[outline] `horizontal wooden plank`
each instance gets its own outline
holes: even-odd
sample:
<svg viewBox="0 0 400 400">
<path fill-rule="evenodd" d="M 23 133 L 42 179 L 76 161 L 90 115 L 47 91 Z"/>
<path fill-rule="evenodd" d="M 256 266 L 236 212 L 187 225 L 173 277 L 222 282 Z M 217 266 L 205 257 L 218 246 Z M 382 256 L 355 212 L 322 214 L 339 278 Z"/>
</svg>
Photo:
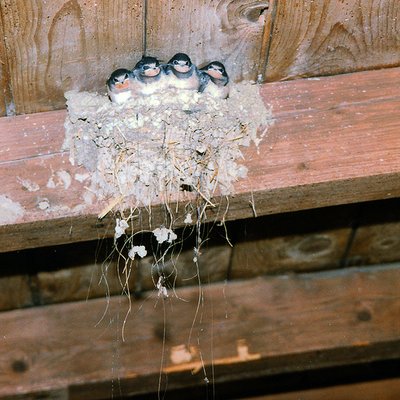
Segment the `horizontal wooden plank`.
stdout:
<svg viewBox="0 0 400 400">
<path fill-rule="evenodd" d="M 152 290 L 154 287 L 154 280 L 157 280 L 160 272 L 169 277 L 168 281 L 177 287 L 186 286 L 196 286 L 199 280 L 208 283 L 225 281 L 228 278 L 232 252 L 232 247 L 227 244 L 221 244 L 215 234 L 207 238 L 208 244 L 203 246 L 201 252 L 201 267 L 198 272 L 197 265 L 193 262 L 194 252 L 194 242 L 191 247 L 187 246 L 183 251 L 179 250 L 164 258 L 162 262 L 155 265 L 155 257 L 151 256 L 139 260 L 138 263 L 141 290 Z M 215 241 L 217 241 L 217 245 L 213 245 Z"/>
<path fill-rule="evenodd" d="M 380 263 L 386 263 L 400 260 L 400 199 L 396 199 L 382 204 L 369 204 L 363 205 L 360 209 L 360 214 L 357 223 L 357 230 L 352 242 L 352 245 L 349 251 L 347 264 L 359 265 L 376 264 L 378 259 Z"/>
<path fill-rule="evenodd" d="M 400 96 L 393 90 L 400 82 L 400 68 L 389 70 L 365 72 L 326 78 L 262 85 L 259 90 L 266 103 L 272 106 L 275 122 L 257 150 L 252 147 L 244 150 L 245 164 L 249 168 L 248 178 L 237 182 L 233 196 L 228 199 L 229 209 L 223 218 L 230 220 L 297 210 L 396 197 L 400 196 L 398 155 L 400 151 L 399 121 L 396 114 L 400 106 Z M 108 204 L 97 203 L 92 193 L 85 189 L 84 170 L 70 165 L 67 153 L 60 150 L 64 135 L 62 123 L 66 111 L 0 119 L 0 131 L 10 132 L 1 139 L 6 159 L 0 162 L 2 209 L 0 221 L 0 251 L 8 251 L 17 249 L 80 241 L 113 235 L 113 221 L 111 217 L 99 222 L 96 215 Z M 221 219 L 227 199 L 213 199 L 219 206 L 207 210 L 207 221 Z M 163 206 L 152 207 L 153 226 L 165 222 Z M 186 204 L 191 198 L 180 192 L 175 199 Z M 133 229 L 145 229 L 148 218 L 144 213 L 139 226 Z M 177 226 L 184 221 L 184 206 L 176 218 Z M 19 146 L 15 146 L 15 138 L 19 138 Z"/>
<path fill-rule="evenodd" d="M 126 298 L 117 297 L 0 313 L 1 338 L 0 367 L 0 398 L 12 399 L 36 393 L 51 395 L 62 393 L 66 399 L 94 400 L 112 396 L 118 381 L 118 394 L 127 396 L 156 391 L 161 377 L 161 390 L 178 388 L 205 384 L 204 379 L 215 383 L 268 375 L 400 357 L 400 264 L 371 268 L 353 268 L 328 272 L 272 277 L 203 286 L 201 292 L 196 288 L 182 288 L 163 301 L 155 292 L 132 304 L 132 312 L 127 316 L 128 305 Z M 120 340 L 123 325 L 125 341 Z"/>
<path fill-rule="evenodd" d="M 125 276 L 123 272 L 124 262 L 118 266 L 116 255 L 111 251 L 112 243 L 93 241 L 78 245 L 74 244 L 36 249 L 30 253 L 35 266 L 36 298 L 36 305 L 50 304 L 70 301 L 85 300 L 92 298 L 103 298 L 107 295 L 119 295 L 129 288 L 132 292 L 136 284 L 135 277 L 131 276 L 127 286 L 123 287 Z"/>
<path fill-rule="evenodd" d="M 383 400 L 393 400 L 399 397 L 400 393 L 400 379 L 386 379 L 369 382 L 356 383 L 323 388 L 309 390 L 297 391 L 279 394 L 248 398 L 247 400 L 320 400 L 325 399 L 346 400 L 350 399 L 355 400 L 374 400 L 378 399 Z"/>
<path fill-rule="evenodd" d="M 233 231 L 232 243 L 234 244 L 230 270 L 230 278 L 235 279 L 240 279 L 259 276 L 259 275 L 292 271 L 297 271 L 295 272 L 338 268 L 343 264 L 346 251 L 352 232 L 352 221 L 357 210 L 353 207 L 333 207 L 302 212 L 272 215 L 238 222 L 228 231 Z"/>
</svg>

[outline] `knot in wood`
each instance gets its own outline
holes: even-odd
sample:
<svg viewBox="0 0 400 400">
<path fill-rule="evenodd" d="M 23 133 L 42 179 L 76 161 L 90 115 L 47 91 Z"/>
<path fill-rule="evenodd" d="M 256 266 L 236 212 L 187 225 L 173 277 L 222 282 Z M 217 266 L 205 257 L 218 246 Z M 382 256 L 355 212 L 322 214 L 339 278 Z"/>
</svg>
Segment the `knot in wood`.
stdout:
<svg viewBox="0 0 400 400">
<path fill-rule="evenodd" d="M 26 372 L 29 368 L 29 367 L 26 361 L 20 359 L 18 360 L 14 360 L 11 365 L 12 370 L 17 373 L 22 373 Z"/>
<path fill-rule="evenodd" d="M 365 309 L 360 311 L 357 314 L 357 319 L 362 322 L 367 322 L 371 320 L 372 318 L 371 312 L 369 310 Z"/>
</svg>

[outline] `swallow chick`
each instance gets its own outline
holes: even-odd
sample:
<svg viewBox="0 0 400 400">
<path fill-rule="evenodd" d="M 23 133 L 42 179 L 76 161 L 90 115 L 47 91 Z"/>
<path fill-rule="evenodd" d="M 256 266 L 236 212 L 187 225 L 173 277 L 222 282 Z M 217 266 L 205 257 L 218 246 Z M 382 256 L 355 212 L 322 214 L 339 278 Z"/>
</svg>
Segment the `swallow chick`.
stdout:
<svg viewBox="0 0 400 400">
<path fill-rule="evenodd" d="M 200 86 L 200 73 L 196 66 L 192 64 L 191 60 L 187 54 L 183 53 L 176 53 L 165 66 L 164 70 L 167 77 L 168 86 L 173 87 L 179 89 L 194 90 L 198 90 Z"/>
<path fill-rule="evenodd" d="M 122 68 L 114 71 L 111 75 L 107 81 L 108 96 L 112 102 L 117 104 L 121 104 L 127 101 L 131 96 L 131 86 L 132 76 L 131 71 Z"/>
<path fill-rule="evenodd" d="M 164 73 L 160 64 L 156 57 L 144 56 L 135 66 L 132 72 L 134 79 L 132 82 L 131 87 L 132 93 L 135 95 L 150 95 L 160 91 L 166 87 Z"/>
<path fill-rule="evenodd" d="M 208 93 L 212 96 L 216 98 L 226 99 L 229 95 L 229 78 L 225 68 L 222 62 L 214 61 L 199 70 L 202 73 L 201 84 L 199 91 L 204 93 Z"/>
</svg>

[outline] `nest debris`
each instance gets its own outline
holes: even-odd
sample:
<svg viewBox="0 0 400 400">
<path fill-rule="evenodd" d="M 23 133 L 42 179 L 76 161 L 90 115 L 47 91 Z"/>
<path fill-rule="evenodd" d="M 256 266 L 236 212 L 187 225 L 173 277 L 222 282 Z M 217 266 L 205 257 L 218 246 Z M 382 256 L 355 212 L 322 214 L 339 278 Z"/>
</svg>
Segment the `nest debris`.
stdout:
<svg viewBox="0 0 400 400">
<path fill-rule="evenodd" d="M 195 192 L 208 202 L 214 195 L 228 195 L 232 193 L 234 182 L 247 176 L 247 168 L 239 162 L 243 159 L 241 147 L 254 143 L 257 147 L 272 121 L 271 110 L 266 108 L 260 96 L 258 86 L 249 82 L 232 85 L 230 97 L 226 100 L 214 98 L 208 95 L 195 92 L 172 89 L 146 97 L 134 98 L 121 105 L 111 103 L 106 96 L 93 93 L 71 91 L 66 93 L 68 113 L 65 123 L 66 133 L 64 148 L 70 150 L 70 160 L 72 164 L 83 165 L 91 172 L 91 189 L 99 199 L 114 199 L 111 206 L 121 211 L 125 206 L 134 207 L 149 206 L 154 203 L 167 203 L 169 194 L 185 190 Z"/>
</svg>

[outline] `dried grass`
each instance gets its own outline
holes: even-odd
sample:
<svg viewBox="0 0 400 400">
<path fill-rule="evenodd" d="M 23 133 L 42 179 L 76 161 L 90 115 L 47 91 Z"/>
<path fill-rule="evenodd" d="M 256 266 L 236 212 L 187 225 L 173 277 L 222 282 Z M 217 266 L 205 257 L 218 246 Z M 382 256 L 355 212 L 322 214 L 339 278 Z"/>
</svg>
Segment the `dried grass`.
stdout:
<svg viewBox="0 0 400 400">
<path fill-rule="evenodd" d="M 147 207 L 155 203 L 168 203 L 169 195 L 183 190 L 196 192 L 210 206 L 214 206 L 212 198 L 217 195 L 228 195 L 232 193 L 234 182 L 247 176 L 247 169 L 241 162 L 243 158 L 241 146 L 258 145 L 271 121 L 271 110 L 267 110 L 259 94 L 259 88 L 256 84 L 243 83 L 232 86 L 230 97 L 226 100 L 212 98 L 208 95 L 190 91 L 179 91 L 172 89 L 146 97 L 133 99 L 121 105 L 112 104 L 107 97 L 92 93 L 71 91 L 66 93 L 68 115 L 65 122 L 66 136 L 64 147 L 70 150 L 70 159 L 73 164 L 83 165 L 90 171 L 92 176 L 90 189 L 102 200 L 107 199 L 109 204 L 98 217 L 103 217 L 111 210 L 121 211 L 125 208 Z"/>
</svg>

